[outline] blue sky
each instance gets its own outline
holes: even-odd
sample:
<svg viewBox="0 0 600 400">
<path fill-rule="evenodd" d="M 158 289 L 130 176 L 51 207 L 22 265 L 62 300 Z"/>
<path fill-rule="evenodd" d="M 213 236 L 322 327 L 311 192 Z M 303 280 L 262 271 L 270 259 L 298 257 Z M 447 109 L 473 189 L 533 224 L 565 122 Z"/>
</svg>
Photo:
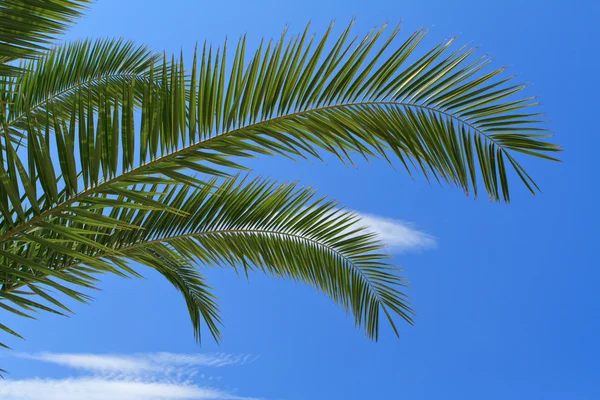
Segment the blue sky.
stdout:
<svg viewBox="0 0 600 400">
<path fill-rule="evenodd" d="M 216 345 L 207 335 L 201 346 L 195 344 L 183 301 L 170 284 L 144 269 L 145 281 L 107 277 L 91 306 L 73 305 L 76 315 L 68 319 L 41 314 L 39 321 L 13 321 L 26 340 L 8 342 L 16 350 L 0 353 L 2 367 L 11 370 L 7 380 L 0 383 L 0 399 L 22 400 L 87 398 L 130 400 L 169 399 L 389 399 L 431 400 L 448 399 L 599 399 L 600 305 L 597 294 L 600 281 L 596 252 L 598 236 L 597 187 L 597 90 L 598 4 L 582 1 L 440 1 L 406 2 L 389 0 L 210 2 L 190 0 L 99 0 L 66 38 L 121 36 L 166 52 L 190 52 L 197 40 L 216 43 L 248 33 L 252 47 L 263 37 L 277 37 L 286 23 L 292 33 L 300 32 L 310 19 L 313 32 L 321 33 L 333 18 L 343 27 L 355 16 L 357 35 L 385 22 L 403 22 L 405 36 L 422 26 L 431 28 L 429 44 L 457 35 L 459 44 L 472 42 L 494 58 L 495 66 L 509 65 L 520 81 L 532 83 L 526 93 L 539 96 L 550 121 L 548 125 L 565 150 L 560 164 L 525 159 L 524 163 L 544 192 L 534 197 L 515 184 L 511 205 L 493 204 L 483 198 L 472 200 L 456 189 L 414 180 L 378 161 L 351 169 L 332 161 L 329 165 L 292 162 L 277 158 L 253 161 L 254 173 L 309 184 L 369 218 L 384 237 L 412 285 L 409 293 L 417 311 L 415 327 L 401 326 L 399 340 L 385 327 L 379 343 L 371 343 L 344 313 L 313 288 L 253 275 L 248 282 L 227 269 L 206 272 L 220 299 L 225 322 L 223 343 Z"/>
</svg>

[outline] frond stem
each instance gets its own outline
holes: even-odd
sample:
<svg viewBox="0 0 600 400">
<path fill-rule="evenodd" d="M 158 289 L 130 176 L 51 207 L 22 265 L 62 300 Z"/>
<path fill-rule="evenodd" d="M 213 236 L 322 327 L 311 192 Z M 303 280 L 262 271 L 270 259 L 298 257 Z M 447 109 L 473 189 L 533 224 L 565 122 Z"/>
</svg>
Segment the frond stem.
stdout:
<svg viewBox="0 0 600 400">
<path fill-rule="evenodd" d="M 122 248 L 116 249 L 120 253 L 124 254 L 137 248 L 148 246 L 158 243 L 162 243 L 201 236 L 206 236 L 224 234 L 254 234 L 258 235 L 262 234 L 294 238 L 317 246 L 323 248 L 341 258 L 356 271 L 366 282 L 370 282 L 370 280 L 359 267 L 346 256 L 334 248 L 313 238 L 287 232 L 272 230 L 262 230 L 250 229 L 246 230 L 240 229 L 232 230 L 217 230 L 185 234 L 151 240 L 144 242 L 138 242 Z M 10 292 L 28 284 L 28 282 L 22 282 L 12 286 L 2 288 L 1 292 Z M 79 260 L 78 262 L 64 266 L 55 270 L 57 273 L 77 266 L 83 262 Z M 99 259 L 107 255 L 105 253 L 101 253 L 93 256 L 94 258 Z M 376 292 L 372 294 L 380 301 L 382 300 Z"/>
<path fill-rule="evenodd" d="M 410 107 L 424 109 L 447 116 L 459 122 L 468 126 L 476 132 L 499 147 L 504 153 L 508 151 L 482 131 L 470 123 L 458 117 L 441 110 L 421 105 L 408 103 L 396 102 L 390 101 L 384 102 L 371 101 L 373 102 L 361 102 L 347 103 L 305 110 L 268 119 L 251 124 L 216 135 L 210 138 L 190 145 L 174 152 L 164 155 L 121 174 L 120 175 L 89 188 L 83 190 L 79 193 L 71 198 L 41 213 L 30 220 L 6 232 L 0 236 L 0 244 L 39 222 L 63 210 L 72 204 L 102 189 L 127 177 L 149 169 L 160 163 L 198 149 L 215 140 L 249 129 L 254 128 L 280 120 L 292 118 L 318 112 L 356 106 L 377 106 L 393 105 Z"/>
<path fill-rule="evenodd" d="M 125 78 L 135 78 L 142 77 L 146 74 L 127 73 L 129 74 L 115 74 L 107 75 L 86 80 L 70 86 L 45 99 L 38 102 L 29 108 L 29 113 L 33 112 L 56 99 L 68 93 L 92 84 L 95 82 L 99 82 L 103 80 L 108 80 L 120 77 Z M 28 113 L 26 112 L 22 112 L 9 121 L 7 121 L 6 127 L 11 127 L 25 118 Z"/>
</svg>

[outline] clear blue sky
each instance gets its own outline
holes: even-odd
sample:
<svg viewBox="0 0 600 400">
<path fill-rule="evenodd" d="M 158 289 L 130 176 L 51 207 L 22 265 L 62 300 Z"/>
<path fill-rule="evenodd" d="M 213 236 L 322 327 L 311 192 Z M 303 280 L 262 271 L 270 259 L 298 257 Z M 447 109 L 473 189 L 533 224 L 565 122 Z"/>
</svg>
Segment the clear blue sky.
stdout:
<svg viewBox="0 0 600 400">
<path fill-rule="evenodd" d="M 134 360 L 144 365 L 174 365 L 182 375 L 153 376 L 154 368 L 138 367 L 138 382 L 158 382 L 156 390 L 189 390 L 198 398 L 254 397 L 273 400 L 402 399 L 419 400 L 600 399 L 600 319 L 598 245 L 598 151 L 600 144 L 597 122 L 599 7 L 591 1 L 465 1 L 327 0 L 284 1 L 98 0 L 67 38 L 116 36 L 131 39 L 157 50 L 189 53 L 196 42 L 206 39 L 216 44 L 247 32 L 253 47 L 261 37 L 277 37 L 286 23 L 292 33 L 300 32 L 311 19 L 313 32 L 322 33 L 332 18 L 343 25 L 356 16 L 356 33 L 364 33 L 376 25 L 403 20 L 404 36 L 422 26 L 431 27 L 430 44 L 457 34 L 459 42 L 481 45 L 481 52 L 492 54 L 496 66 L 509 65 L 519 80 L 533 82 L 526 92 L 540 97 L 558 143 L 564 146 L 561 165 L 529 159 L 525 164 L 544 192 L 535 198 L 516 185 L 510 206 L 465 197 L 461 191 L 411 179 L 379 162 L 350 169 L 337 164 L 297 164 L 278 158 L 253 162 L 257 174 L 310 184 L 356 211 L 412 223 L 414 227 L 435 237 L 435 248 L 395 253 L 412 285 L 410 293 L 418 314 L 415 327 L 401 326 L 399 340 L 385 326 L 379 343 L 371 343 L 344 313 L 312 288 L 254 275 L 248 282 L 228 270 L 207 272 L 221 302 L 225 322 L 223 343 L 217 346 L 207 335 L 201 347 L 195 344 L 183 301 L 170 285 L 148 270 L 144 281 L 107 278 L 91 306 L 73 305 L 77 315 L 69 319 L 44 315 L 37 321 L 16 321 L 26 340 L 9 342 L 18 353 L 2 352 L 1 366 L 10 370 L 10 382 L 45 382 L 69 389 L 68 379 L 81 382 L 128 381 L 131 372 L 91 366 L 73 355 L 90 354 L 100 364 L 112 353 L 116 363 Z M 157 361 L 156 352 L 204 355 L 184 362 L 171 355 Z M 154 398 L 137 395 L 123 400 Z M 168 393 L 163 398 L 185 398 Z"/>
</svg>

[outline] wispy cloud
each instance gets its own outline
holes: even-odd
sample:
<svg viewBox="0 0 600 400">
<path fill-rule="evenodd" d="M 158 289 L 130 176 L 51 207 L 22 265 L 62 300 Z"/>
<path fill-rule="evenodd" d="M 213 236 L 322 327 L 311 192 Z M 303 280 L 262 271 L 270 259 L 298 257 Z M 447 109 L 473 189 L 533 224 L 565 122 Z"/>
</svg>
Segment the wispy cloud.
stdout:
<svg viewBox="0 0 600 400">
<path fill-rule="evenodd" d="M 154 353 L 127 355 L 72 353 L 38 353 L 34 354 L 24 353 L 16 353 L 17 357 L 61 365 L 66 367 L 83 370 L 95 373 L 105 373 L 138 374 L 160 372 L 167 372 L 179 367 L 220 367 L 237 364 L 246 364 L 255 358 L 249 354 L 234 355 L 221 353 L 217 354 L 185 354 L 163 353 Z"/>
<path fill-rule="evenodd" d="M 197 382 L 209 384 L 221 378 L 212 376 L 203 370 L 235 365 L 242 365 L 253 361 L 257 358 L 250 355 L 212 354 L 193 354 L 151 353 L 127 355 L 116 354 L 52 353 L 16 353 L 14 356 L 30 360 L 54 364 L 81 371 L 82 376 L 59 379 L 43 379 L 37 378 L 3 381 L 0 385 L 0 400 L 73 400 L 77 399 L 96 400 L 104 399 L 119 400 L 164 400 L 187 399 L 202 400 L 206 399 L 223 400 L 256 400 L 255 398 L 239 396 L 229 392 L 202 385 Z"/>
<path fill-rule="evenodd" d="M 362 224 L 366 226 L 368 230 L 376 233 L 381 240 L 387 245 L 390 250 L 400 252 L 419 251 L 436 247 L 436 239 L 431 235 L 416 229 L 412 224 L 404 221 L 379 216 L 365 213 L 357 213 L 361 219 Z"/>
<path fill-rule="evenodd" d="M 201 387 L 197 385 L 188 383 L 135 381 L 131 380 L 113 380 L 93 377 L 87 378 L 44 380 L 40 379 L 10 380 L 3 381 L 0 385 L 0 400 L 104 400 L 108 399 L 115 400 L 243 400 L 258 400 L 254 398 L 237 396 L 220 390 Z"/>
</svg>

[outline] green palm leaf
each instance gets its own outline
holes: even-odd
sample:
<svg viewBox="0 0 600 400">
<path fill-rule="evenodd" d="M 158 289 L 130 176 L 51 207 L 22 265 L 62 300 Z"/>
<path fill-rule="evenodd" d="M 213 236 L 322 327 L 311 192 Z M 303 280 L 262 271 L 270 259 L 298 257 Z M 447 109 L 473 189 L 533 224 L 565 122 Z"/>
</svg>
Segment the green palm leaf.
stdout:
<svg viewBox="0 0 600 400">
<path fill-rule="evenodd" d="M 79 17 L 90 1 L 86 0 L 1 0 L 0 5 L 0 76 L 15 74 L 19 69 L 5 63 L 18 59 L 34 57 L 46 49 L 46 46 L 54 40 L 55 36 L 63 32 L 72 21 Z"/>
<path fill-rule="evenodd" d="M 169 207 L 181 211 L 178 215 L 162 209 L 145 209 L 113 208 L 104 220 L 127 224 L 133 229 L 124 229 L 88 223 L 90 210 L 90 205 L 82 204 L 59 216 L 19 244 L 19 253 L 30 253 L 26 263 L 21 257 L 0 253 L 4 258 L 5 285 L 0 292 L 0 298 L 25 286 L 41 291 L 40 285 L 49 286 L 81 301 L 87 300 L 80 293 L 67 289 L 55 280 L 90 288 L 95 286 L 90 273 L 101 273 L 119 269 L 130 272 L 123 262 L 132 261 L 155 268 L 164 275 L 184 294 L 198 336 L 201 317 L 205 320 L 213 336 L 218 340 L 218 311 L 203 279 L 191 265 L 198 263 L 209 266 L 229 266 L 242 269 L 245 274 L 257 270 L 275 276 L 302 281 L 315 286 L 353 314 L 358 326 L 363 326 L 369 337 L 377 338 L 379 329 L 379 311 L 384 312 L 395 331 L 394 314 L 412 323 L 411 310 L 400 290 L 404 283 L 381 251 L 382 246 L 373 235 L 364 231 L 354 214 L 340 210 L 334 202 L 314 198 L 314 191 L 309 188 L 298 188 L 296 184 L 277 184 L 259 179 L 246 182 L 234 178 L 221 181 L 213 180 L 205 187 L 193 189 L 189 186 L 170 186 L 157 196 Z M 91 232 L 84 237 L 90 239 L 93 233 L 96 245 L 73 239 L 73 232 Z M 13 297 L 3 299 L 19 306 L 25 306 Z M 57 231 L 55 226 L 65 226 L 64 230 Z M 9 279 L 11 271 L 20 271 Z"/>
<path fill-rule="evenodd" d="M 228 168 L 244 168 L 235 158 L 266 154 L 281 154 L 291 157 L 318 156 L 323 149 L 351 163 L 355 156 L 397 158 L 410 171 L 414 166 L 426 175 L 477 192 L 479 175 L 490 198 L 509 200 L 508 167 L 512 168 L 523 183 L 533 192 L 537 186 L 517 160 L 515 152 L 552 159 L 548 154 L 557 151 L 559 147 L 544 140 L 545 135 L 536 134 L 539 113 L 526 113 L 533 104 L 529 99 L 512 99 L 522 86 L 504 86 L 508 79 L 493 81 L 500 69 L 476 76 L 487 63 L 484 59 L 468 63 L 473 51 L 461 49 L 442 58 L 450 43 L 442 43 L 408 66 L 406 61 L 422 39 L 424 32 L 415 33 L 386 58 L 382 58 L 398 32 L 393 32 L 367 64 L 368 56 L 381 36 L 382 30 L 365 38 L 359 46 L 345 45 L 349 35 L 349 28 L 338 39 L 329 53 L 323 54 L 329 31 L 311 53 L 305 34 L 285 45 L 284 41 L 260 51 L 244 66 L 245 39 L 238 44 L 227 83 L 225 58 L 206 48 L 198 62 L 194 59 L 190 80 L 186 78 L 183 66 L 151 68 L 141 90 L 139 132 L 136 128 L 136 95 L 141 84 L 132 78 L 118 94 L 111 90 L 75 90 L 76 99 L 72 107 L 54 106 L 54 118 L 41 127 L 32 114 L 26 114 L 29 161 L 29 177 L 14 174 L 12 187 L 6 187 L 7 196 L 19 197 L 19 181 L 39 182 L 46 198 L 42 205 L 35 196 L 26 196 L 33 210 L 14 210 L 6 203 L 4 214 L 7 218 L 11 212 L 21 219 L 28 213 L 40 220 L 56 211 L 49 206 L 54 203 L 60 209 L 90 196 L 124 194 L 116 187 L 159 177 L 180 180 L 182 176 L 176 171 L 191 170 L 202 174 L 225 175 Z M 55 137 L 61 165 L 49 165 L 51 136 Z M 62 186 L 65 190 L 62 199 L 57 199 Z"/>
<path fill-rule="evenodd" d="M 22 142 L 23 136 L 22 132 L 28 129 L 28 124 L 32 123 L 43 130 L 48 126 L 53 126 L 53 117 L 61 118 L 62 114 L 58 112 L 54 115 L 54 111 L 65 109 L 70 110 L 77 106 L 78 94 L 85 90 L 90 96 L 89 101 L 94 109 L 98 109 L 102 92 L 110 92 L 114 96 L 121 97 L 125 84 L 134 81 L 141 83 L 147 80 L 147 75 L 151 64 L 157 60 L 157 55 L 143 46 L 137 46 L 133 43 L 110 39 L 86 40 L 63 44 L 52 49 L 35 60 L 25 63 L 22 67 L 21 73 L 10 79 L 0 90 L 1 111 L 5 116 L 5 128 L 15 141 Z M 136 100 L 142 93 L 135 93 Z"/>
<path fill-rule="evenodd" d="M 137 275 L 131 261 L 155 268 L 177 287 L 186 299 L 197 337 L 202 318 L 217 339 L 219 318 L 214 296 L 194 265 L 231 266 L 247 272 L 255 270 L 312 284 L 351 312 L 370 338 L 377 338 L 381 311 L 395 329 L 394 314 L 411 323 L 411 310 L 401 290 L 405 282 L 387 262 L 377 239 L 359 229 L 356 217 L 323 200 L 311 201 L 311 191 L 290 185 L 277 186 L 266 181 L 239 182 L 231 176 L 244 169 L 243 158 L 277 154 L 296 159 L 321 158 L 326 152 L 351 165 L 357 158 L 379 157 L 404 166 L 409 173 L 448 183 L 476 195 L 482 185 L 490 199 L 510 201 L 509 176 L 516 177 L 534 194 L 538 187 L 518 161 L 519 154 L 552 160 L 559 147 L 547 140 L 534 99 L 518 97 L 524 86 L 512 83 L 512 77 L 502 77 L 503 68 L 488 70 L 489 60 L 464 47 L 451 51 L 452 39 L 415 56 L 427 32 L 419 31 L 397 44 L 398 28 L 385 38 L 385 26 L 359 40 L 351 37 L 351 25 L 330 43 L 333 26 L 318 40 L 306 31 L 297 37 L 262 44 L 254 54 L 248 56 L 244 37 L 233 51 L 226 44 L 218 50 L 204 45 L 186 69 L 182 56 L 157 62 L 151 52 L 118 41 L 84 42 L 63 46 L 34 62 L 3 87 L 0 120 L 0 277 L 0 308 L 27 316 L 31 311 L 69 312 L 49 289 L 85 303 L 87 296 L 77 290 L 94 288 L 98 273 Z"/>
</svg>

